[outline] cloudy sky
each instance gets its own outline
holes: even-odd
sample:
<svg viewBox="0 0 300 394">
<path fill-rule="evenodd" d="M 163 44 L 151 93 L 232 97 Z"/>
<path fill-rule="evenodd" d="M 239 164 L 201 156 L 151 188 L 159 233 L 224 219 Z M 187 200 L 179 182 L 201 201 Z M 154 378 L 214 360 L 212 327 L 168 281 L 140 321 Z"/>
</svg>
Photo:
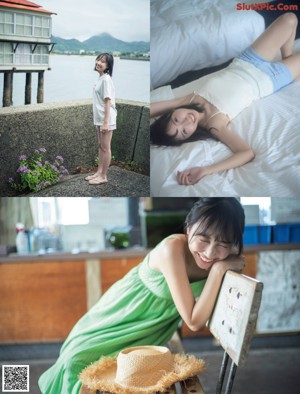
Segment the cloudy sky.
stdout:
<svg viewBox="0 0 300 394">
<path fill-rule="evenodd" d="M 53 35 L 65 38 L 75 38 L 82 41 L 94 35 L 106 32 L 119 39 L 125 41 L 150 41 L 150 0 L 87 0 L 83 1 L 79 0 L 34 0 L 32 1 L 42 6 L 48 10 L 58 13 L 52 17 L 53 23 Z"/>
</svg>

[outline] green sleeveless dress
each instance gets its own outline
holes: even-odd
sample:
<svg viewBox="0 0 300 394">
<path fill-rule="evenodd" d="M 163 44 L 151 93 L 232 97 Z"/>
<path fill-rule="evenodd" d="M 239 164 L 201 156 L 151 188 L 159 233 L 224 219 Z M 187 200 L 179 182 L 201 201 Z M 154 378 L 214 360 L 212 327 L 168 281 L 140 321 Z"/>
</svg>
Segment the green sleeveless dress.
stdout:
<svg viewBox="0 0 300 394">
<path fill-rule="evenodd" d="M 81 386 L 78 376 L 81 370 L 104 355 L 112 356 L 118 353 L 124 348 L 143 345 L 165 345 L 169 340 L 178 327 L 181 318 L 177 311 L 164 276 L 159 272 L 152 270 L 149 266 L 149 255 L 147 255 L 142 263 L 135 267 L 126 275 L 112 286 L 99 300 L 77 323 L 62 346 L 58 360 L 52 367 L 42 374 L 39 380 L 39 386 L 43 394 L 79 394 Z M 191 284 L 192 290 L 195 298 L 199 296 L 205 284 L 205 279 Z"/>
</svg>

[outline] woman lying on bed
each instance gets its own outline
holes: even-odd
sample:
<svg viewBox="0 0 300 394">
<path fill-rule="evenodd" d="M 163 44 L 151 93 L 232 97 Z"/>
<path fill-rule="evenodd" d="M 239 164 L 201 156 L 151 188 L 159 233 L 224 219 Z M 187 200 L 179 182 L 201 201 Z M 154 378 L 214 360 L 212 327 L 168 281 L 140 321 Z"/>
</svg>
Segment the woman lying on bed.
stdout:
<svg viewBox="0 0 300 394">
<path fill-rule="evenodd" d="M 197 183 L 205 176 L 216 172 L 238 167 L 252 160 L 256 156 L 252 149 L 231 127 L 231 120 L 254 101 L 258 99 L 274 93 L 290 83 L 300 75 L 300 54 L 292 55 L 292 49 L 295 38 L 298 20 L 294 13 L 286 13 L 281 16 L 247 49 L 226 68 L 206 78 L 200 90 L 182 98 L 152 103 L 150 107 L 150 117 L 159 117 L 150 127 L 150 136 L 152 145 L 178 146 L 184 143 L 211 138 L 222 142 L 230 148 L 232 155 L 228 158 L 218 163 L 205 167 L 193 167 L 177 173 L 177 180 L 180 185 L 192 185 Z M 281 62 L 272 62 L 280 48 L 282 58 Z"/>
</svg>

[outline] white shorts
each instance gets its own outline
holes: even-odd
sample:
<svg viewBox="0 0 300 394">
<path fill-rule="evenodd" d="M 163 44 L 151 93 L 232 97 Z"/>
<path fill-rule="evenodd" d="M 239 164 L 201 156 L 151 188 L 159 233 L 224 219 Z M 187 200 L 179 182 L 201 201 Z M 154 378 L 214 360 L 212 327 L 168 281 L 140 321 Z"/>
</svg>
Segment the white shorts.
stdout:
<svg viewBox="0 0 300 394">
<path fill-rule="evenodd" d="M 108 127 L 108 131 L 112 131 L 116 129 L 116 125 L 109 125 Z M 103 125 L 96 125 L 96 128 L 97 132 L 101 132 L 103 127 Z"/>
</svg>

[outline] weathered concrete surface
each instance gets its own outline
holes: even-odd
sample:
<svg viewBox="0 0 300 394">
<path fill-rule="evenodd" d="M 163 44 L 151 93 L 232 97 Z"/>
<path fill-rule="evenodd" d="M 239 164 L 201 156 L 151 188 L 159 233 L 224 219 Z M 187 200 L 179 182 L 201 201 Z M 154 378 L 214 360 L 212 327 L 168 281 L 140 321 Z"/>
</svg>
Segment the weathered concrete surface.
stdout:
<svg viewBox="0 0 300 394">
<path fill-rule="evenodd" d="M 0 196 L 8 196 L 12 194 L 7 181 L 9 177 L 15 176 L 19 164 L 18 159 L 21 154 L 30 155 L 35 148 L 44 147 L 48 150 L 46 157 L 51 163 L 58 154 L 65 158 L 65 166 L 72 173 L 77 166 L 92 166 L 97 156 L 97 137 L 93 123 L 92 108 L 91 100 L 74 101 L 5 108 L 0 109 Z M 112 141 L 112 153 L 118 161 L 133 161 L 148 174 L 150 169 L 149 138 L 149 106 L 144 103 L 117 100 L 118 115 L 117 120 L 117 129 L 114 133 Z"/>
<path fill-rule="evenodd" d="M 108 182 L 100 185 L 91 185 L 84 179 L 86 176 L 92 174 L 83 174 L 73 175 L 65 177 L 63 181 L 53 186 L 36 193 L 27 194 L 26 196 L 37 196 L 35 197 L 43 196 L 66 197 L 95 197 L 99 196 L 112 197 L 125 197 L 129 196 L 140 197 L 145 197 L 150 195 L 150 178 L 147 176 L 125 170 L 115 166 L 110 166 L 108 173 Z"/>
</svg>

